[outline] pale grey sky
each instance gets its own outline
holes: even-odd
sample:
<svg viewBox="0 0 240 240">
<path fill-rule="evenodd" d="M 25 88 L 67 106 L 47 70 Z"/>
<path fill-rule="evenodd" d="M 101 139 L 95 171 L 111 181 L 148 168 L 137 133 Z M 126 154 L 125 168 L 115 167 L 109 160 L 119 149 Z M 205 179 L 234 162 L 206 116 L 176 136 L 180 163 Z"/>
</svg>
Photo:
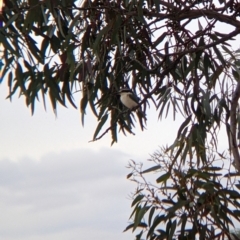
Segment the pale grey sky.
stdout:
<svg viewBox="0 0 240 240">
<path fill-rule="evenodd" d="M 178 125 L 170 121 L 158 122 L 156 110 L 152 109 L 148 115 L 148 122 L 147 131 L 141 132 L 137 126 L 135 136 L 119 136 L 119 142 L 110 147 L 111 139 L 110 134 L 95 143 L 89 143 L 96 127 L 96 122 L 88 110 L 84 129 L 81 125 L 79 111 L 70 107 L 66 109 L 59 106 L 58 115 L 56 119 L 49 105 L 46 113 L 41 103 L 37 104 L 34 116 L 32 116 L 23 99 L 18 99 L 16 95 L 12 103 L 5 99 L 7 92 L 6 82 L 4 80 L 0 87 L 0 112 L 1 124 L 0 147 L 0 207 L 1 211 L 0 222 L 0 239 L 9 240 L 36 240 L 40 239 L 49 240 L 71 240 L 88 238 L 88 240 L 103 239 L 128 240 L 133 239 L 135 235 L 130 232 L 121 233 L 128 224 L 128 219 L 132 211 L 131 207 L 130 193 L 134 192 L 136 185 L 125 178 L 129 171 L 126 167 L 130 159 L 140 162 L 146 162 L 150 154 L 162 144 L 170 141 L 175 136 Z"/>
<path fill-rule="evenodd" d="M 60 153 L 51 153 L 43 155 L 39 161 L 25 157 L 14 162 L 7 159 L 1 159 L 0 164 L 0 207 L 1 211 L 0 224 L 0 239 L 13 240 L 24 240 L 47 239 L 51 240 L 78 239 L 108 239 L 131 239 L 130 233 L 124 234 L 122 232 L 127 223 L 130 212 L 130 203 L 128 196 L 134 187 L 131 182 L 126 180 L 127 169 L 124 168 L 124 164 L 127 164 L 127 155 L 120 151 L 104 149 L 98 150 L 83 149 L 67 151 L 63 151 Z"/>
<path fill-rule="evenodd" d="M 133 240 L 135 235 L 130 232 L 122 233 L 127 223 L 132 210 L 129 196 L 136 186 L 125 178 L 129 171 L 126 167 L 129 160 L 133 159 L 138 162 L 145 162 L 154 151 L 163 144 L 171 144 L 176 135 L 178 128 L 182 121 L 173 122 L 171 117 L 160 122 L 154 106 L 147 114 L 148 121 L 147 130 L 141 133 L 137 123 L 136 135 L 119 136 L 119 142 L 110 147 L 111 140 L 110 133 L 97 142 L 89 143 L 92 137 L 97 124 L 89 109 L 86 117 L 84 129 L 81 125 L 79 110 L 74 110 L 71 106 L 67 109 L 59 106 L 57 119 L 53 113 L 49 103 L 45 113 L 42 103 L 36 104 L 36 109 L 34 117 L 26 106 L 23 98 L 18 99 L 16 94 L 12 103 L 4 99 L 7 95 L 7 82 L 5 79 L 0 86 L 0 115 L 1 123 L 0 146 L 0 240 L 74 240 L 78 239 L 99 240 L 111 239 L 118 240 Z M 76 94 L 76 104 L 80 101 Z M 221 147 L 226 148 L 225 142 Z M 236 45 L 240 41 L 235 41 Z"/>
</svg>

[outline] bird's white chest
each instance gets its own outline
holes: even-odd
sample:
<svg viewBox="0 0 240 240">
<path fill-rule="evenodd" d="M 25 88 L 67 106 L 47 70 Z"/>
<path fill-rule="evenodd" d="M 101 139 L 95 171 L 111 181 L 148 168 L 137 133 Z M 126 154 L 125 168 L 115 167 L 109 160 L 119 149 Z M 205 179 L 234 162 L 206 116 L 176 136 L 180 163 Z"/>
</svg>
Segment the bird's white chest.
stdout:
<svg viewBox="0 0 240 240">
<path fill-rule="evenodd" d="M 121 95 L 120 98 L 120 99 L 123 104 L 124 105 L 128 108 L 131 109 L 137 106 L 138 104 L 137 102 L 133 100 L 130 96 L 132 94 L 126 93 L 125 93 Z"/>
</svg>

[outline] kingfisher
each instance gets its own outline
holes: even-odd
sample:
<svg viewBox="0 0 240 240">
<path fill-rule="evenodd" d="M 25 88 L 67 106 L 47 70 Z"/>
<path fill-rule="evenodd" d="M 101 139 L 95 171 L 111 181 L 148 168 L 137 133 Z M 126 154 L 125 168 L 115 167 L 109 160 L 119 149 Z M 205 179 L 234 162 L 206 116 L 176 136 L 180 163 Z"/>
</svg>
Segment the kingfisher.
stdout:
<svg viewBox="0 0 240 240">
<path fill-rule="evenodd" d="M 142 129 L 142 131 L 144 127 L 142 121 L 142 119 L 143 117 L 146 123 L 146 119 L 147 121 L 145 114 L 140 108 L 140 107 L 137 108 L 138 105 L 139 103 L 139 98 L 133 93 L 131 89 L 127 88 L 124 88 L 120 90 L 118 94 L 120 95 L 120 100 L 124 106 L 131 110 L 132 110 L 137 107 L 136 112 L 138 117 L 140 121 L 140 124 Z"/>
</svg>

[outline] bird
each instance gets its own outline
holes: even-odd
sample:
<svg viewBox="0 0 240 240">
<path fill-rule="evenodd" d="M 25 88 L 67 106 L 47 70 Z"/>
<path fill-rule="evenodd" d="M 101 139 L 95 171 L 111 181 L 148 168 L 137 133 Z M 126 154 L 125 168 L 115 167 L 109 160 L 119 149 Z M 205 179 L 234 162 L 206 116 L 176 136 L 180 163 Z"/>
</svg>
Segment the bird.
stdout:
<svg viewBox="0 0 240 240">
<path fill-rule="evenodd" d="M 142 108 L 138 107 L 139 101 L 140 99 L 133 93 L 131 89 L 127 88 L 122 88 L 118 93 L 120 96 L 120 100 L 122 104 L 130 110 L 136 110 L 137 115 L 139 119 L 142 130 L 144 129 L 144 126 L 142 120 L 143 119 L 145 120 L 145 124 L 147 119 L 145 113 L 140 109 Z"/>
<path fill-rule="evenodd" d="M 124 88 L 119 91 L 120 99 L 120 100 L 124 106 L 128 107 L 127 108 L 131 110 L 138 106 L 139 100 L 139 98 L 133 93 L 131 89 L 128 88 Z"/>
</svg>

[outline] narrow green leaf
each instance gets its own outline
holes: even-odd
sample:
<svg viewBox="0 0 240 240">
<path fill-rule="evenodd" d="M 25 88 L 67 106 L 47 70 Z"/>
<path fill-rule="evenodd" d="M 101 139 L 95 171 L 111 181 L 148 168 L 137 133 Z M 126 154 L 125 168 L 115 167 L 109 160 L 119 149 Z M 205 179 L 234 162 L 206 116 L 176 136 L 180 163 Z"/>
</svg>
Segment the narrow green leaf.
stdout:
<svg viewBox="0 0 240 240">
<path fill-rule="evenodd" d="M 82 13 L 80 13 L 76 15 L 69 26 L 68 32 L 73 32 L 74 27 L 75 27 L 79 24 L 79 20 L 82 15 Z"/>
<path fill-rule="evenodd" d="M 157 183 L 164 182 L 166 182 L 169 178 L 169 177 L 172 175 L 168 172 L 164 174 L 158 178 L 156 180 Z"/>
<path fill-rule="evenodd" d="M 143 13 L 143 1 L 145 0 L 138 0 L 137 10 L 139 19 L 142 21 L 140 22 L 144 22 Z"/>
<path fill-rule="evenodd" d="M 166 233 L 169 237 L 170 235 L 170 233 L 169 233 L 172 223 L 171 219 L 170 218 L 166 225 Z M 168 240 L 172 240 L 170 239 L 168 238 Z"/>
<path fill-rule="evenodd" d="M 46 13 L 44 9 L 44 5 L 42 3 L 41 5 L 41 11 L 44 21 L 44 22 L 47 27 L 48 23 L 47 18 L 48 18 Z"/>
<path fill-rule="evenodd" d="M 5 23 L 7 24 L 3 24 L 5 25 L 1 28 L 2 32 L 3 30 L 8 28 L 10 24 L 11 25 L 18 17 L 18 14 L 16 13 Z"/>
<path fill-rule="evenodd" d="M 50 88 L 49 95 L 50 99 L 54 113 L 56 114 L 56 98 L 55 98 L 52 90 Z"/>
<path fill-rule="evenodd" d="M 44 62 L 40 51 L 36 45 L 36 43 L 29 35 L 28 38 L 27 44 L 29 48 L 30 52 L 29 51 L 30 56 L 31 54 L 40 62 L 38 63 L 42 63 L 43 64 Z"/>
<path fill-rule="evenodd" d="M 223 176 L 228 178 L 229 177 L 234 177 L 239 176 L 239 173 L 235 172 L 230 172 L 226 174 Z"/>
<path fill-rule="evenodd" d="M 51 39 L 54 35 L 54 33 L 56 29 L 56 25 L 54 24 L 50 24 L 48 27 L 47 32 L 47 36 Z"/>
<path fill-rule="evenodd" d="M 46 56 L 46 54 L 45 54 L 48 47 L 50 43 L 49 39 L 45 38 L 44 38 L 42 42 L 41 47 L 40 53 L 42 58 L 44 59 Z"/>
<path fill-rule="evenodd" d="M 202 99 L 204 111 L 206 115 L 208 118 L 209 120 L 211 117 L 211 108 L 209 98 L 209 94 L 208 92 L 204 93 L 206 92 L 202 92 L 203 96 L 202 95 L 203 101 Z"/>
<path fill-rule="evenodd" d="M 235 71 L 232 67 L 232 72 L 233 76 L 237 82 L 240 80 L 240 77 L 237 71 Z"/>
<path fill-rule="evenodd" d="M 141 201 L 144 197 L 144 195 L 140 194 L 141 195 L 137 195 L 136 197 L 133 201 L 131 207 L 132 207 L 137 203 Z"/>
<path fill-rule="evenodd" d="M 198 240 L 205 240 L 206 238 L 207 224 L 206 224 L 204 225 L 203 225 L 201 230 L 200 233 L 200 239 Z"/>
<path fill-rule="evenodd" d="M 216 34 L 212 34 L 210 33 L 209 35 L 212 40 L 214 41 L 218 41 L 219 39 Z"/>
<path fill-rule="evenodd" d="M 117 110 L 113 109 L 111 112 L 111 119 L 110 123 L 111 127 L 111 132 L 112 140 L 111 145 L 113 145 L 116 141 L 117 143 L 117 119 L 119 116 L 119 114 Z"/>
<path fill-rule="evenodd" d="M 150 207 L 151 206 L 145 206 L 141 208 L 140 207 L 139 211 L 136 212 L 134 222 L 134 226 L 133 231 L 137 228 L 145 214 L 146 214 Z"/>
<path fill-rule="evenodd" d="M 157 38 L 155 42 L 153 44 L 154 47 L 158 46 L 164 39 L 167 35 L 167 32 L 164 32 L 161 36 Z"/>
<path fill-rule="evenodd" d="M 234 190 L 226 189 L 224 191 L 225 194 L 229 194 L 229 197 L 234 199 L 239 198 L 240 198 L 240 193 Z"/>
<path fill-rule="evenodd" d="M 119 30 L 122 24 L 122 20 L 121 15 L 117 15 L 113 24 L 112 30 L 113 28 L 113 30 L 111 34 L 111 44 L 118 43 L 119 45 Z M 121 48 L 122 47 L 119 47 L 119 51 Z"/>
<path fill-rule="evenodd" d="M 12 71 L 10 72 L 9 72 L 8 76 L 8 80 L 9 94 L 10 102 L 12 99 L 12 94 L 11 96 L 12 88 L 13 79 L 13 75 Z"/>
<path fill-rule="evenodd" d="M 25 95 L 26 90 L 25 85 L 25 81 L 22 67 L 20 63 L 18 61 L 17 66 L 17 68 L 15 72 L 16 74 L 16 78 L 18 82 L 18 84 L 21 88 L 22 93 L 24 93 Z"/>
<path fill-rule="evenodd" d="M 84 53 L 89 46 L 90 34 L 92 30 L 91 25 L 89 25 L 85 31 L 85 32 L 82 38 L 82 55 L 83 57 Z"/>
<path fill-rule="evenodd" d="M 229 50 L 226 46 L 222 45 L 221 47 L 222 47 L 224 51 L 230 55 L 234 60 L 235 58 L 234 54 L 233 56 L 233 51 Z"/>
<path fill-rule="evenodd" d="M 154 171 L 155 171 L 161 168 L 161 166 L 160 165 L 156 165 L 156 166 L 149 168 L 141 172 L 143 174 L 148 173 Z"/>
<path fill-rule="evenodd" d="M 209 74 L 208 70 L 210 65 L 209 55 L 206 53 L 205 52 L 203 61 L 204 67 L 203 71 L 205 75 L 205 77 L 207 82 L 209 83 Z"/>
<path fill-rule="evenodd" d="M 163 112 L 165 108 L 165 107 L 169 100 L 171 96 L 171 88 L 169 88 L 169 90 L 168 88 L 159 102 L 157 107 L 158 109 L 161 105 L 160 113 L 159 111 L 159 116 L 158 116 L 160 120 L 162 118 Z"/>
<path fill-rule="evenodd" d="M 84 95 L 80 102 L 80 110 L 81 114 L 82 124 L 84 127 L 84 120 L 85 110 L 88 103 L 88 99 L 87 94 L 84 94 Z"/>
<path fill-rule="evenodd" d="M 148 221 L 148 225 L 151 226 L 152 218 L 155 211 L 156 207 L 152 206 L 149 214 Z"/>
<path fill-rule="evenodd" d="M 221 53 L 216 46 L 213 46 L 213 48 L 218 58 L 224 67 L 226 64 L 226 62 L 223 57 Z"/>
<path fill-rule="evenodd" d="M 136 240 L 142 240 L 142 238 L 141 238 L 143 233 L 143 229 L 139 234 L 136 235 Z"/>
<path fill-rule="evenodd" d="M 240 210 L 233 210 L 234 215 L 238 216 L 239 218 L 240 216 Z"/>
<path fill-rule="evenodd" d="M 92 93 L 89 99 L 89 104 L 94 115 L 99 119 L 100 118 L 98 114 L 97 113 L 96 109 L 96 105 L 94 101 L 95 98 L 94 93 Z"/>
<path fill-rule="evenodd" d="M 166 111 L 165 118 L 167 118 L 170 106 L 171 102 L 169 101 L 167 105 Z M 171 98 L 170 97 L 170 99 L 171 99 Z M 174 109 L 173 110 L 174 112 Z"/>
<path fill-rule="evenodd" d="M 131 177 L 133 174 L 134 173 L 129 173 L 126 177 L 127 179 L 131 178 Z"/>
<path fill-rule="evenodd" d="M 184 214 L 182 214 L 181 219 L 181 224 L 182 222 L 181 227 L 181 237 L 184 237 L 185 233 L 185 228 L 187 220 L 187 216 L 184 212 Z"/>
<path fill-rule="evenodd" d="M 107 120 L 108 118 L 108 114 L 105 114 L 101 119 L 96 129 L 94 134 L 93 139 L 97 139 L 96 138 L 98 135 L 103 126 Z"/>
<path fill-rule="evenodd" d="M 154 219 L 153 223 L 149 230 L 147 234 L 147 238 L 149 238 L 153 233 L 155 229 L 161 222 L 165 220 L 165 216 L 164 214 L 162 215 L 157 215 Z"/>
<path fill-rule="evenodd" d="M 61 42 L 59 38 L 54 35 L 53 34 L 52 38 L 50 38 L 51 49 L 52 49 L 54 53 L 58 53 L 59 50 L 61 46 Z"/>
<path fill-rule="evenodd" d="M 16 57 L 19 57 L 19 53 L 13 48 L 11 44 L 9 44 L 8 40 L 0 31 L 0 43 L 2 43 L 4 48 L 4 49 L 8 49 L 12 54 L 13 55 Z"/>
<path fill-rule="evenodd" d="M 59 30 L 63 38 L 67 38 L 66 37 L 63 30 L 62 25 L 63 21 L 64 22 L 61 18 L 60 12 L 58 10 L 57 15 L 57 21 Z"/>
<path fill-rule="evenodd" d="M 178 209 L 180 209 L 188 204 L 188 201 L 184 199 L 186 199 L 186 198 L 183 194 L 183 192 L 179 190 L 178 192 L 178 196 L 179 196 L 178 202 L 177 202 L 172 206 L 166 209 L 166 211 L 170 213 L 171 215 L 171 213 L 175 213 Z M 184 200 L 181 200 L 182 199 Z"/>
<path fill-rule="evenodd" d="M 237 58 L 234 62 L 234 64 L 238 66 L 239 68 L 240 64 L 240 60 L 238 59 Z"/>
<path fill-rule="evenodd" d="M 177 138 L 178 140 L 179 138 L 181 134 L 181 133 L 186 126 L 188 125 L 191 120 L 191 116 L 192 118 L 191 114 L 181 125 L 178 131 Z"/>
<path fill-rule="evenodd" d="M 122 232 L 125 232 L 130 229 L 134 227 L 134 223 L 130 224 L 125 228 L 126 229 Z M 146 228 L 147 226 L 147 224 L 143 222 L 140 222 L 137 227 L 139 227 Z"/>
<path fill-rule="evenodd" d="M 176 228 L 176 221 L 175 219 L 171 225 L 170 231 L 169 235 L 168 240 L 172 240 L 172 238 L 175 232 Z"/>
<path fill-rule="evenodd" d="M 135 213 L 139 208 L 140 203 L 138 203 L 135 207 L 130 216 L 129 219 L 131 219 Z"/>
<path fill-rule="evenodd" d="M 97 48 L 98 50 L 102 37 L 112 28 L 112 24 L 111 22 L 102 29 L 101 30 L 98 34 L 96 39 L 93 45 L 93 50 L 95 53 L 99 53 L 98 52 Z"/>
<path fill-rule="evenodd" d="M 198 27 L 201 32 L 203 29 L 203 28 L 198 18 Z"/>
<path fill-rule="evenodd" d="M 222 167 L 212 167 L 206 166 L 208 167 L 203 167 L 202 169 L 208 172 L 211 171 L 222 171 Z"/>
<path fill-rule="evenodd" d="M 196 70 L 198 67 L 198 66 L 201 56 L 203 52 L 204 51 L 201 50 L 197 51 L 195 56 L 194 63 Z M 201 47 L 205 45 L 204 38 L 205 37 L 201 37 L 199 41 L 198 47 Z"/>
</svg>

